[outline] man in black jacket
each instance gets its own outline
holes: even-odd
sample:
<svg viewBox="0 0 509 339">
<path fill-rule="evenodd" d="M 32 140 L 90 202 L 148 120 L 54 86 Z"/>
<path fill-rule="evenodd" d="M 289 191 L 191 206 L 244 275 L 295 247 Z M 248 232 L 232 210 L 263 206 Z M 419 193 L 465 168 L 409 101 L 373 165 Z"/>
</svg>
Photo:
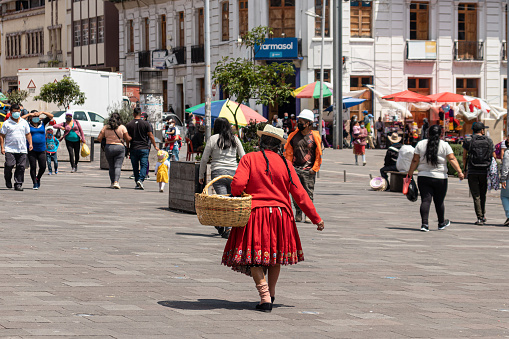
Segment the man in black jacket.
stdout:
<svg viewBox="0 0 509 339">
<path fill-rule="evenodd" d="M 398 171 L 396 166 L 397 160 L 399 153 L 399 151 L 403 145 L 400 142 L 402 138 L 395 132 L 388 137 L 388 139 L 392 144 L 387 150 L 384 162 L 384 167 L 380 169 L 380 173 L 383 178 L 387 181 L 387 186 L 386 190 L 389 190 L 389 182 L 387 172 L 394 171 Z"/>
</svg>

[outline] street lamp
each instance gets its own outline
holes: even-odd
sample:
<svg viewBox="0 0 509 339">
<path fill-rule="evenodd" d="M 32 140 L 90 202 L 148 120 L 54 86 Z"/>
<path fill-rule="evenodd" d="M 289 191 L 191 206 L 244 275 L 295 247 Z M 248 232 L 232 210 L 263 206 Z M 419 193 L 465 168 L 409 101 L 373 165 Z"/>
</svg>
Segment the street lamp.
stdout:
<svg viewBox="0 0 509 339">
<path fill-rule="evenodd" d="M 320 58 L 321 56 L 320 71 L 320 86 L 319 107 L 319 113 L 318 130 L 321 137 L 322 137 L 322 123 L 323 101 L 323 96 L 324 74 L 324 42 L 325 20 L 325 12 L 326 12 L 325 8 L 327 0 L 321 0 L 321 17 L 315 13 L 308 11 L 305 12 L 306 15 L 311 16 L 315 18 L 321 18 L 321 53 Z"/>
</svg>

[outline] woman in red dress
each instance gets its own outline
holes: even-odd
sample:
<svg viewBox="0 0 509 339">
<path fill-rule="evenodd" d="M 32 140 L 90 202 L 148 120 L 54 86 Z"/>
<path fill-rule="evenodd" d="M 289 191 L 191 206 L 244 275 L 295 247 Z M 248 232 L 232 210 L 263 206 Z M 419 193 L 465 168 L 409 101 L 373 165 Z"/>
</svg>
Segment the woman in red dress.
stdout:
<svg viewBox="0 0 509 339">
<path fill-rule="evenodd" d="M 275 289 L 280 271 L 280 265 L 291 265 L 304 260 L 301 244 L 292 210 L 289 193 L 291 193 L 298 205 L 317 227 L 319 231 L 324 230 L 324 223 L 318 214 L 312 202 L 303 187 L 292 165 L 287 162 L 282 153 L 282 145 L 287 141 L 283 138 L 284 130 L 266 124 L 264 131 L 258 131 L 260 138 L 260 151 L 247 154 L 241 159 L 231 186 L 233 196 L 240 196 L 243 192 L 252 195 L 252 210 L 249 221 L 245 227 L 233 227 L 223 253 L 222 263 L 236 271 L 241 272 L 253 277 L 261 299 L 256 309 L 261 311 L 270 312 L 275 298 Z M 268 271 L 267 280 L 264 274 Z"/>
</svg>

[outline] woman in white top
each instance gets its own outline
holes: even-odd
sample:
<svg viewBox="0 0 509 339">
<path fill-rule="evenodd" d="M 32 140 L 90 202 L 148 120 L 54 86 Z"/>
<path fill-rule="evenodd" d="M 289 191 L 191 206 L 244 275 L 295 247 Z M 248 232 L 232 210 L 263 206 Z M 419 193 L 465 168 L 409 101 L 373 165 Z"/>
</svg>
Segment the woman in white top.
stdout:
<svg viewBox="0 0 509 339">
<path fill-rule="evenodd" d="M 203 184 L 206 170 L 207 163 L 210 157 L 212 158 L 211 165 L 211 178 L 213 179 L 219 176 L 224 175 L 234 176 L 238 165 L 237 160 L 237 154 L 240 158 L 246 154 L 239 139 L 234 135 L 229 121 L 225 118 L 217 118 L 214 123 L 214 134 L 208 141 L 203 152 L 200 165 L 199 178 L 201 184 Z M 213 184 L 214 189 L 216 193 L 222 195 L 231 194 L 231 179 L 222 179 Z M 223 238 L 228 238 L 230 232 L 230 228 L 216 227 Z"/>
<path fill-rule="evenodd" d="M 428 220 L 431 202 L 433 199 L 438 218 L 438 229 L 441 230 L 450 225 L 450 221 L 445 218 L 445 206 L 444 202 L 447 191 L 448 181 L 447 182 L 448 174 L 447 161 L 449 161 L 453 167 L 458 173 L 460 180 L 464 180 L 464 175 L 453 153 L 452 149 L 448 143 L 440 140 L 442 133 L 442 127 L 439 125 L 434 125 L 429 128 L 428 135 L 428 139 L 420 141 L 416 146 L 413 159 L 408 173 L 409 177 L 413 177 L 413 173 L 417 168 L 418 172 L 418 186 L 421 197 L 421 204 L 420 211 L 422 222 L 421 231 L 428 232 L 429 228 Z"/>
</svg>

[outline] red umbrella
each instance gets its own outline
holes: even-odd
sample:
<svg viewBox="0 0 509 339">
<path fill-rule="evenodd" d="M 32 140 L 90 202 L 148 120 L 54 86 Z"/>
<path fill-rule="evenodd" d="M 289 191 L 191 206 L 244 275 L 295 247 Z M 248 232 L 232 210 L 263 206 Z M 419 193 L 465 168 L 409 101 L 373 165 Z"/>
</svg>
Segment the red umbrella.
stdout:
<svg viewBox="0 0 509 339">
<path fill-rule="evenodd" d="M 382 97 L 382 99 L 389 100 L 387 101 L 404 102 L 432 102 L 432 101 L 428 96 L 422 95 L 418 93 L 407 90 L 404 91 Z"/>
<path fill-rule="evenodd" d="M 443 92 L 441 93 L 435 94 L 427 96 L 433 102 L 439 102 L 443 103 L 450 102 L 467 102 L 468 100 L 462 95 L 449 92 Z"/>
</svg>

